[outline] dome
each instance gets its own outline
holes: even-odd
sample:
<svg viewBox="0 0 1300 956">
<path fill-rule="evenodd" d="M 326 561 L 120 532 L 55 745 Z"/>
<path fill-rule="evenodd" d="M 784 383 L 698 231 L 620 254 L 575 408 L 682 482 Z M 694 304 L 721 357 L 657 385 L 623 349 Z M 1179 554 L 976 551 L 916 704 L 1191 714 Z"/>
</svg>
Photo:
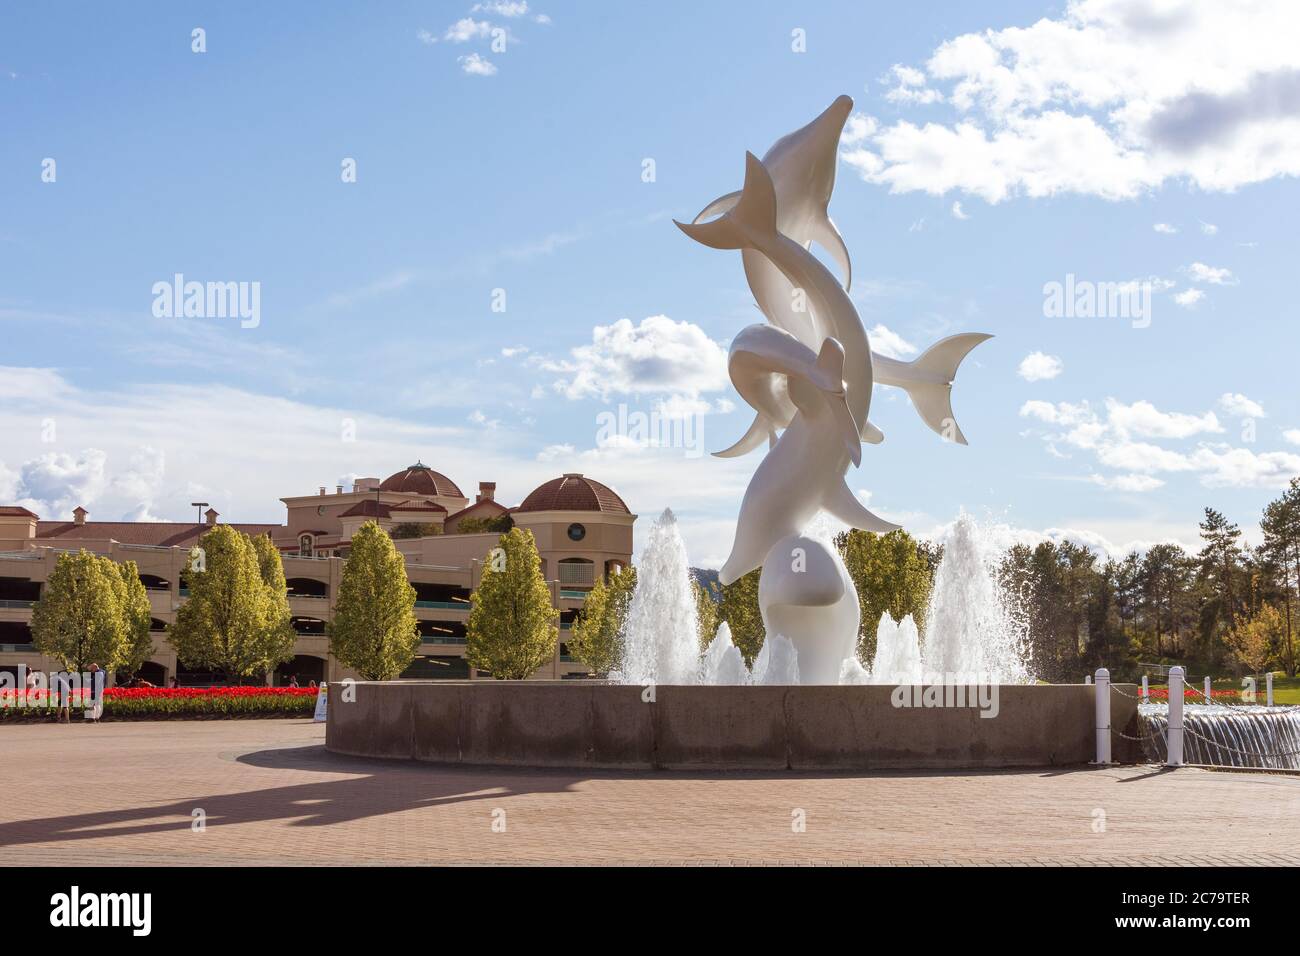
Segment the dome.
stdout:
<svg viewBox="0 0 1300 956">
<path fill-rule="evenodd" d="M 437 495 L 461 498 L 465 497 L 457 486 L 450 479 L 418 461 L 407 468 L 390 476 L 380 484 L 379 490 L 417 495 Z"/>
<path fill-rule="evenodd" d="M 520 512 L 549 511 L 589 511 L 616 514 L 630 514 L 628 507 L 614 491 L 597 481 L 575 473 L 565 475 L 542 484 L 531 492 L 516 510 Z"/>
</svg>

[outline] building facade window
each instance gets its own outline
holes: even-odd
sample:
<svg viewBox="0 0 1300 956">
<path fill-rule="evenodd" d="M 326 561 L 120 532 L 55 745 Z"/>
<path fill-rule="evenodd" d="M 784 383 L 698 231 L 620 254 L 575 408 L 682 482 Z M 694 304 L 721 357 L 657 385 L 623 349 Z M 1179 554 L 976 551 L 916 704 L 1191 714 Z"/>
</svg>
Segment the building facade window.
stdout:
<svg viewBox="0 0 1300 956">
<path fill-rule="evenodd" d="M 313 554 L 313 537 L 309 534 L 303 534 L 299 539 L 299 555 L 305 557 L 311 557 Z"/>
</svg>

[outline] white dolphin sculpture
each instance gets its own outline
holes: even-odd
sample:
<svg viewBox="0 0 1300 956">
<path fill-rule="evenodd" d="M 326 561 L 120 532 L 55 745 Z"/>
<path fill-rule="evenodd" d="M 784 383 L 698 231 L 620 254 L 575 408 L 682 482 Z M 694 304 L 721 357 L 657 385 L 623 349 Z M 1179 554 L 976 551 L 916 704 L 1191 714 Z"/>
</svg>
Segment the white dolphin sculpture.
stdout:
<svg viewBox="0 0 1300 956">
<path fill-rule="evenodd" d="M 855 308 L 829 270 L 805 248 L 777 231 L 777 202 L 772 180 L 761 161 L 747 152 L 745 182 L 740 199 L 720 218 L 704 224 L 675 223 L 689 236 L 713 248 L 755 250 L 770 260 L 796 286 L 804 290 L 820 316 L 827 316 L 840 334 L 823 339 L 816 353 L 786 330 L 763 325 L 746 326 L 732 342 L 728 370 L 740 394 L 762 414 L 787 400 L 794 408 L 784 431 L 756 471 L 743 499 L 732 551 L 719 574 L 724 586 L 760 566 L 777 541 L 799 533 L 822 508 L 849 526 L 882 533 L 899 528 L 865 509 L 843 481 L 850 462 L 860 463 L 860 423 L 866 421 L 871 397 L 871 364 L 865 361 L 865 374 L 845 381 L 845 356 L 869 357 L 869 347 Z"/>
<path fill-rule="evenodd" d="M 820 312 L 816 305 L 801 310 L 793 292 L 798 285 L 758 249 L 745 248 L 742 255 L 747 280 L 760 310 L 772 324 L 791 333 L 815 352 L 826 337 L 839 337 L 847 349 L 846 381 L 855 389 L 872 382 L 904 388 L 926 425 L 946 438 L 967 444 L 951 409 L 951 384 L 961 361 L 974 347 L 991 336 L 967 332 L 941 340 L 912 362 L 899 361 L 870 351 L 869 344 L 861 359 L 846 340 L 833 315 Z M 835 181 L 839 140 L 854 101 L 842 94 L 813 122 L 779 139 L 764 155 L 762 163 L 773 180 L 777 210 L 777 231 L 807 249 L 815 241 L 830 253 L 843 273 L 846 292 L 851 286 L 851 260 L 840 233 L 829 216 L 828 207 Z M 719 457 L 736 457 L 759 447 L 765 439 L 772 444 L 777 430 L 786 427 L 795 412 L 787 396 L 769 395 L 746 434 L 730 448 L 714 453 Z M 695 217 L 694 225 L 726 213 L 736 205 L 742 193 L 733 192 L 712 201 Z M 863 441 L 878 443 L 884 435 L 864 417 L 858 420 Z"/>
</svg>

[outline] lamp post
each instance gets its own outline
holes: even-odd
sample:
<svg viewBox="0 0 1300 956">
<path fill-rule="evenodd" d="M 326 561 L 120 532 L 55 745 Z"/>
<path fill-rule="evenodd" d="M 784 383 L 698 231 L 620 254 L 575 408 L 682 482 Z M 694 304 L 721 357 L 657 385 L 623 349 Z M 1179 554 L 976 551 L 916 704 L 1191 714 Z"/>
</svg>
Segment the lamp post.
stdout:
<svg viewBox="0 0 1300 956">
<path fill-rule="evenodd" d="M 192 502 L 191 506 L 198 508 L 198 524 L 203 524 L 203 509 L 210 506 L 208 502 Z"/>
</svg>

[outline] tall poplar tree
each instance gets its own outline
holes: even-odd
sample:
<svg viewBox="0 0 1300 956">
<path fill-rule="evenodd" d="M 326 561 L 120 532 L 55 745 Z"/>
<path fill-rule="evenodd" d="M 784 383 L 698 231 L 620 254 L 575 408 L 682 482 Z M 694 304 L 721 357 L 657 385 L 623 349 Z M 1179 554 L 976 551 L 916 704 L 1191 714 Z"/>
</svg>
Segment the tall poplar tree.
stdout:
<svg viewBox="0 0 1300 956">
<path fill-rule="evenodd" d="M 498 547 L 485 558 L 481 579 L 472 596 L 467 629 L 467 658 L 473 667 L 486 670 L 499 679 L 525 679 L 553 658 L 558 640 L 557 612 L 552 605 L 550 590 L 543 577 L 533 532 L 516 527 L 500 537 Z"/>
<path fill-rule="evenodd" d="M 230 681 L 263 674 L 292 656 L 292 641 L 287 643 L 280 623 L 278 602 L 263 579 L 256 550 L 248 536 L 226 525 L 217 525 L 201 537 L 202 567 L 192 554 L 185 573 L 190 597 L 177 611 L 175 623 L 168 628 L 167 639 L 182 662 L 192 666 L 206 666 L 223 672 Z"/>
<path fill-rule="evenodd" d="M 367 521 L 352 537 L 349 555 L 343 569 L 333 619 L 328 628 L 331 651 L 340 663 L 355 670 L 366 680 L 394 680 L 413 662 L 420 643 L 414 611 L 416 591 L 409 582 L 403 555 L 396 549 L 390 536 L 374 521 Z"/>
<path fill-rule="evenodd" d="M 82 674 L 94 662 L 110 673 L 124 661 L 128 645 L 130 628 L 123 598 L 125 589 L 118 569 L 113 561 L 83 550 L 73 553 L 61 553 L 32 611 L 31 626 L 34 649 L 57 660 L 66 669 Z"/>
</svg>

